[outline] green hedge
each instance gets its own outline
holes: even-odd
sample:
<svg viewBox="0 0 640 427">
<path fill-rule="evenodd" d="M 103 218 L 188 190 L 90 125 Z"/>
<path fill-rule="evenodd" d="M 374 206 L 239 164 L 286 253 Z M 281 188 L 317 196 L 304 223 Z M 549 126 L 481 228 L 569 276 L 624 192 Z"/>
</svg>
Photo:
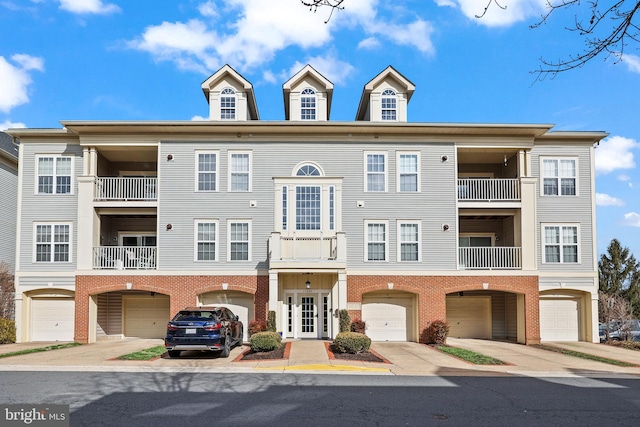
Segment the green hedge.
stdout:
<svg viewBox="0 0 640 427">
<path fill-rule="evenodd" d="M 16 339 L 16 332 L 15 321 L 3 318 L 0 318 L 0 344 L 15 343 Z"/>
<path fill-rule="evenodd" d="M 280 348 L 281 344 L 281 337 L 279 333 L 275 332 L 261 332 L 253 334 L 250 339 L 251 350 L 254 352 L 264 352 L 276 350 Z"/>
<path fill-rule="evenodd" d="M 339 324 L 340 332 L 349 332 L 350 330 L 351 319 L 349 315 L 348 310 L 344 309 L 340 309 L 342 310 L 339 310 Z"/>
<path fill-rule="evenodd" d="M 333 344 L 334 350 L 340 353 L 365 353 L 370 351 L 371 339 L 364 334 L 355 332 L 341 332 L 336 337 Z"/>
</svg>

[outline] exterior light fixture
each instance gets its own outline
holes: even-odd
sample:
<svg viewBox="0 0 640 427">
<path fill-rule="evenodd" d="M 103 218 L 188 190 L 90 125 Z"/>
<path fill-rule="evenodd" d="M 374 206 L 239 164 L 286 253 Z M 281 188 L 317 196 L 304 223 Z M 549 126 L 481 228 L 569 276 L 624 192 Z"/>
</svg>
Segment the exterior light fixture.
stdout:
<svg viewBox="0 0 640 427">
<path fill-rule="evenodd" d="M 504 165 L 506 168 L 507 164 L 507 157 L 505 153 L 504 158 Z"/>
<path fill-rule="evenodd" d="M 308 277 L 309 273 L 307 273 L 307 279 L 305 283 L 305 285 L 306 289 L 310 289 L 311 285 L 311 282 L 310 282 Z"/>
</svg>

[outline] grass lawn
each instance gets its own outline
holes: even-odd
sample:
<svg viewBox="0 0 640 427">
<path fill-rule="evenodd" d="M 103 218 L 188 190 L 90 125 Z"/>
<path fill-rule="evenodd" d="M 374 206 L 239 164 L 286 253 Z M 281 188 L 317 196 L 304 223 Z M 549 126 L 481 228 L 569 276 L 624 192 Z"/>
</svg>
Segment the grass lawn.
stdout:
<svg viewBox="0 0 640 427">
<path fill-rule="evenodd" d="M 27 349 L 19 351 L 1 354 L 0 353 L 0 358 L 12 357 L 13 356 L 24 355 L 34 353 L 43 352 L 60 349 L 73 347 L 81 345 L 80 343 L 73 342 L 75 343 L 68 343 L 43 347 L 39 348 Z"/>
<path fill-rule="evenodd" d="M 633 367 L 637 365 L 630 363 L 602 357 L 579 352 L 558 347 L 550 345 L 538 344 L 533 346 L 534 347 L 567 355 L 600 362 L 609 364 L 617 366 L 628 367 Z"/>
<path fill-rule="evenodd" d="M 435 346 L 438 350 L 456 357 L 471 363 L 479 365 L 505 365 L 505 362 L 495 358 L 484 355 L 468 350 L 444 345 Z"/>
<path fill-rule="evenodd" d="M 157 346 L 151 348 L 140 350 L 140 351 L 120 356 L 116 359 L 121 360 L 134 360 L 143 361 L 152 360 L 159 357 L 166 352 L 165 346 Z"/>
</svg>

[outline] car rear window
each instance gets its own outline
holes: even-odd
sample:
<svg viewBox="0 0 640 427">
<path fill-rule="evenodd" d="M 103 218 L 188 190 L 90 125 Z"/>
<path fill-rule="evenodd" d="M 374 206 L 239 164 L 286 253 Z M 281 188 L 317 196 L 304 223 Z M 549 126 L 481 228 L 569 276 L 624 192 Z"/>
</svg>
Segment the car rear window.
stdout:
<svg viewBox="0 0 640 427">
<path fill-rule="evenodd" d="M 174 317 L 173 321 L 195 320 L 204 319 L 208 319 L 217 320 L 217 316 L 215 312 L 211 311 L 181 311 Z"/>
</svg>

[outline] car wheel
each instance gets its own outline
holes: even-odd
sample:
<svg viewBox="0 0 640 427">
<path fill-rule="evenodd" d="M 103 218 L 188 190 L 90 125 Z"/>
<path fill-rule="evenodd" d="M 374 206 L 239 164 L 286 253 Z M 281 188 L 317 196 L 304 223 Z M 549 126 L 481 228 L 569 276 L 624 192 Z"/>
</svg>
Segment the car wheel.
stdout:
<svg viewBox="0 0 640 427">
<path fill-rule="evenodd" d="M 227 337 L 225 339 L 224 346 L 221 352 L 221 357 L 225 358 L 229 357 L 231 349 L 231 338 L 228 334 Z"/>
<path fill-rule="evenodd" d="M 169 350 L 168 353 L 170 358 L 176 358 L 180 356 L 181 352 L 182 351 L 176 350 Z"/>
</svg>

